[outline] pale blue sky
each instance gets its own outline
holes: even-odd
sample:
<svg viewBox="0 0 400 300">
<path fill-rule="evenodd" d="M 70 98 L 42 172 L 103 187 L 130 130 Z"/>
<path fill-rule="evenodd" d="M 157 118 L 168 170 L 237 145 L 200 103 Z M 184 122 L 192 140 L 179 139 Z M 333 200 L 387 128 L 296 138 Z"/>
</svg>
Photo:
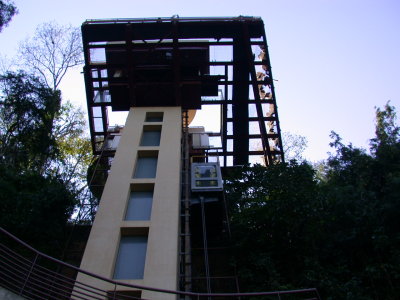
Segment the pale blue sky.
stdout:
<svg viewBox="0 0 400 300">
<path fill-rule="evenodd" d="M 87 19 L 110 18 L 126 18 L 169 17 L 176 14 L 183 17 L 202 16 L 260 16 L 264 20 L 271 60 L 273 76 L 278 80 L 275 84 L 281 126 L 282 130 L 306 136 L 309 142 L 306 157 L 313 161 L 326 158 L 329 150 L 329 132 L 334 129 L 348 142 L 352 142 L 357 146 L 367 147 L 369 138 L 374 136 L 374 106 L 383 106 L 388 100 L 400 110 L 400 0 L 278 0 L 216 1 L 204 0 L 200 1 L 122 0 L 71 0 L 67 1 L 49 0 L 14 0 L 20 12 L 0 35 L 0 55 L 14 56 L 19 41 L 32 34 L 37 25 L 46 21 L 56 20 L 58 23 L 78 26 Z M 86 107 L 83 79 L 78 70 L 70 74 L 63 86 L 64 96 L 81 106 Z"/>
</svg>

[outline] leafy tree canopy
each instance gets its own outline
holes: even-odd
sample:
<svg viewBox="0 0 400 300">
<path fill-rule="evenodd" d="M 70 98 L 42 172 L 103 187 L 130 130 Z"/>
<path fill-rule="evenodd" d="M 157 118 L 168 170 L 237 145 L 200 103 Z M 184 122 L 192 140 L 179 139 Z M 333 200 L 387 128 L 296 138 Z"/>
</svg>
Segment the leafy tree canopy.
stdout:
<svg viewBox="0 0 400 300">
<path fill-rule="evenodd" d="M 22 72 L 18 73 L 10 73 L 0 76 L 1 91 L 0 100 L 0 151 L 2 162 L 17 170 L 29 169 L 43 173 L 47 166 L 48 160 L 55 157 L 57 150 L 53 133 L 54 121 L 59 111 L 61 103 L 60 92 L 50 89 L 42 83 L 35 77 Z"/>
<path fill-rule="evenodd" d="M 68 26 L 62 26 L 53 22 L 41 24 L 37 29 L 34 38 L 25 40 L 19 48 L 22 59 L 19 67 L 26 71 L 6 72 L 0 76 L 0 185 L 4 192 L 0 197 L 1 208 L 0 225 L 25 240 L 48 253 L 60 254 L 64 230 L 75 210 L 81 203 L 90 202 L 91 198 L 87 191 L 85 177 L 87 167 L 91 159 L 90 143 L 85 133 L 86 124 L 83 112 L 62 99 L 58 86 L 68 70 L 82 61 L 82 53 L 79 29 Z M 16 11 L 11 1 L 0 1 L 1 17 L 8 15 L 7 23 Z"/>
<path fill-rule="evenodd" d="M 59 247 L 63 237 L 62 233 L 80 198 L 83 197 L 81 193 L 84 188 L 85 176 L 83 165 L 89 160 L 90 152 L 89 142 L 82 135 L 85 123 L 82 112 L 73 108 L 69 103 L 62 105 L 60 92 L 50 88 L 39 79 L 22 71 L 17 73 L 8 73 L 0 77 L 0 185 L 3 191 L 0 197 L 1 209 L 0 225 L 42 249 L 50 245 Z M 49 247 L 47 253 L 52 251 Z"/>
<path fill-rule="evenodd" d="M 13 2 L 14 1 L 6 0 L 0 0 L 0 33 L 4 27 L 6 27 L 11 20 L 14 15 L 17 14 L 18 11 Z"/>
<path fill-rule="evenodd" d="M 292 161 L 288 164 L 275 165 L 268 168 L 259 166 L 247 167 L 228 183 L 227 193 L 231 204 L 231 217 L 236 253 L 236 262 L 243 290 L 275 290 L 295 288 L 318 287 L 323 299 L 398 299 L 400 295 L 400 143 L 399 128 L 396 124 L 396 110 L 388 103 L 384 108 L 376 110 L 376 137 L 371 140 L 371 153 L 343 143 L 337 134 L 332 133 L 332 145 L 337 151 L 329 157 L 325 167 L 323 178 L 317 178 L 310 164 Z M 249 253 L 244 257 L 241 253 Z"/>
<path fill-rule="evenodd" d="M 66 224 L 71 215 L 76 204 L 76 199 L 73 193 L 59 176 L 45 176 L 28 170 L 21 174 L 12 169 L 0 164 L 0 188 L 2 192 L 0 194 L 0 225 L 13 234 L 42 251 L 51 255 L 58 256 L 62 252 L 64 245 Z"/>
</svg>

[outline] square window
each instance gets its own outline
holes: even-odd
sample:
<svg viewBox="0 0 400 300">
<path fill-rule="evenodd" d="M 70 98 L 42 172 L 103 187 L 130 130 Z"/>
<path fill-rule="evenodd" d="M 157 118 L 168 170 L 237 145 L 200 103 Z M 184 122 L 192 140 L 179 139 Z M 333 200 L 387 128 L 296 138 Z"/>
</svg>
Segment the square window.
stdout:
<svg viewBox="0 0 400 300">
<path fill-rule="evenodd" d="M 157 151 L 139 151 L 134 174 L 132 178 L 155 178 L 157 169 L 158 153 Z"/>
<path fill-rule="evenodd" d="M 129 200 L 128 201 L 127 212 L 126 210 L 125 220 L 150 220 L 153 198 L 153 191 L 131 191 Z"/>
<path fill-rule="evenodd" d="M 162 122 L 163 120 L 163 112 L 147 112 L 145 122 Z"/>
<path fill-rule="evenodd" d="M 144 126 L 143 128 L 143 132 L 140 144 L 140 146 L 158 146 L 160 145 L 161 133 L 161 126 Z"/>
</svg>

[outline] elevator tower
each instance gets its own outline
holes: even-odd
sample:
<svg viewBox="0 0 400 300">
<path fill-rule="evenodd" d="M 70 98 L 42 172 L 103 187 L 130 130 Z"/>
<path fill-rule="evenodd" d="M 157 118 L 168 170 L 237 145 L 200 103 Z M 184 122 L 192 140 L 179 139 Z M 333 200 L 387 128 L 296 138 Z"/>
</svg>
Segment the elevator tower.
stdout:
<svg viewBox="0 0 400 300">
<path fill-rule="evenodd" d="M 273 82 L 263 22 L 260 18 L 239 16 L 231 18 L 177 18 L 88 20 L 82 26 L 82 32 L 85 61 L 84 72 L 92 147 L 98 166 L 112 165 L 102 176 L 96 175 L 97 170 L 92 170 L 92 189 L 101 199 L 82 262 L 81 268 L 108 278 L 130 283 L 166 289 L 202 292 L 237 292 L 234 270 L 229 270 L 223 259 L 225 251 L 224 242 L 230 238 L 223 187 L 223 175 L 231 168 L 249 163 L 261 162 L 267 165 L 283 161 L 281 137 Z M 137 290 L 125 290 L 119 292 L 148 299 L 174 299 L 173 295 Z M 119 111 L 129 112 L 124 126 L 117 127 L 109 125 L 109 115 Z M 195 127 L 191 125 L 205 108 L 211 112 Z M 216 123 L 218 129 L 211 132 L 207 128 L 208 123 Z M 82 276 L 77 280 L 99 285 Z M 107 283 L 102 281 L 101 289 L 108 290 Z M 107 177 L 104 188 L 100 182 Z"/>
</svg>

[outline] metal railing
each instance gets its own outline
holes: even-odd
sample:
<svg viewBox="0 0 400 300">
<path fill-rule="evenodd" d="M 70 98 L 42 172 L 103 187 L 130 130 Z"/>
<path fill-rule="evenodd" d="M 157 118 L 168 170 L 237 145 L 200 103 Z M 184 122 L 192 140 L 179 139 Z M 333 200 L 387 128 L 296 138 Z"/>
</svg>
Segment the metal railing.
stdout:
<svg viewBox="0 0 400 300">
<path fill-rule="evenodd" d="M 183 22 L 202 22 L 225 21 L 227 22 L 232 21 L 245 21 L 249 22 L 256 21 L 261 21 L 260 17 L 247 16 L 229 17 L 180 17 L 177 15 L 170 17 L 148 18 L 128 18 L 96 19 L 89 19 L 84 22 L 84 24 L 115 24 L 138 23 L 159 23 L 176 21 Z"/>
<path fill-rule="evenodd" d="M 55 299 L 59 300 L 70 299 L 96 300 L 108 299 L 117 300 L 140 299 L 140 291 L 146 290 L 166 294 L 174 294 L 179 298 L 198 300 L 203 299 L 271 299 L 282 300 L 295 299 L 320 300 L 318 292 L 315 288 L 298 290 L 267 292 L 243 293 L 198 293 L 168 290 L 119 282 L 97 275 L 61 261 L 38 251 L 0 227 L 0 286 L 28 299 Z M 95 280 L 108 283 L 111 288 L 107 290 L 100 289 L 76 280 L 77 274 L 83 274 Z"/>
</svg>

